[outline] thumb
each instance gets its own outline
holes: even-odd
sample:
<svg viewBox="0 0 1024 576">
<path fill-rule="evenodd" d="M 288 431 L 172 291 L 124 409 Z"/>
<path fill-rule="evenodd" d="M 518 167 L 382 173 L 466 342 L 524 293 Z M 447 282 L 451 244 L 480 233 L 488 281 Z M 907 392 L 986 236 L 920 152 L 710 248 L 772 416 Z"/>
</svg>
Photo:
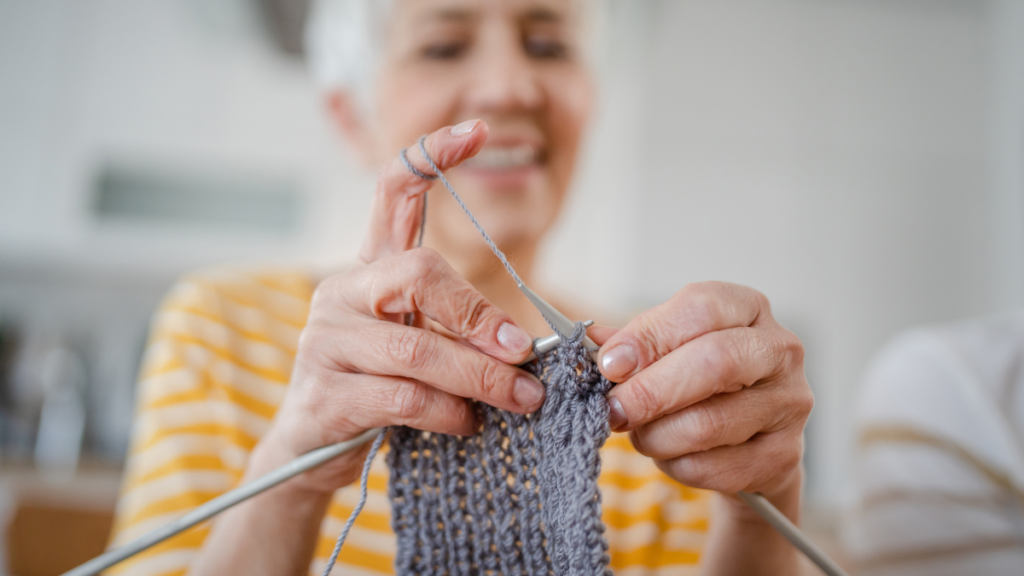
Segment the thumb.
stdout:
<svg viewBox="0 0 1024 576">
<path fill-rule="evenodd" d="M 410 172 L 399 157 L 395 157 L 384 166 L 379 174 L 371 211 L 370 226 L 359 256 L 365 264 L 412 248 L 419 231 L 424 195 L 433 185 L 432 181 L 425 180 Z M 481 120 L 470 120 L 454 126 L 442 128 L 428 135 L 424 142 L 425 149 L 441 171 L 457 166 L 477 154 L 487 139 L 489 126 Z M 433 171 L 423 157 L 418 145 L 413 145 L 407 149 L 407 158 L 412 166 L 424 174 L 433 175 Z"/>
</svg>

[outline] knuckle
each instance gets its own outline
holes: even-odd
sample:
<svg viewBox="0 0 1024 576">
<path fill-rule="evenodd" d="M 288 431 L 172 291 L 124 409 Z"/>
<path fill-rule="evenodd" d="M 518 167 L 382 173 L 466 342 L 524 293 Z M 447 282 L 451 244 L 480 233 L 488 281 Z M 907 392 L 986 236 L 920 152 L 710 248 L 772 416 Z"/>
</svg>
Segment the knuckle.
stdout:
<svg viewBox="0 0 1024 576">
<path fill-rule="evenodd" d="M 790 332 L 782 328 L 782 333 L 770 335 L 762 340 L 761 356 L 765 365 L 765 373 L 772 376 L 802 374 L 805 351 L 802 341 Z"/>
<path fill-rule="evenodd" d="M 399 365 L 413 371 L 419 370 L 429 362 L 433 352 L 433 346 L 427 332 L 415 329 L 391 330 L 386 339 L 385 344 L 387 356 Z"/>
<path fill-rule="evenodd" d="M 651 356 L 650 361 L 664 357 L 673 351 L 675 342 L 678 340 L 674 335 L 669 333 L 672 329 L 664 325 L 663 319 L 654 315 L 644 315 L 641 320 L 638 332 L 639 343 L 642 349 L 647 350 Z"/>
<path fill-rule="evenodd" d="M 691 324 L 698 333 L 703 333 L 711 330 L 720 325 L 723 317 L 719 293 L 721 289 L 720 283 L 712 282 L 701 282 L 686 285 L 676 294 L 675 298 L 684 315 L 684 320 Z"/>
<path fill-rule="evenodd" d="M 770 300 L 768 298 L 765 294 L 757 290 L 751 289 L 752 294 L 758 310 L 762 313 L 766 313 L 770 314 L 771 308 Z"/>
<path fill-rule="evenodd" d="M 324 339 L 317 328 L 312 326 L 308 326 L 300 332 L 296 354 L 297 358 L 296 363 L 300 361 L 318 360 L 324 356 L 326 351 L 325 348 Z"/>
<path fill-rule="evenodd" d="M 459 309 L 463 311 L 460 320 L 459 326 L 460 334 L 465 337 L 470 337 L 476 335 L 484 330 L 488 323 L 488 319 L 491 315 L 491 308 L 483 296 L 474 290 L 465 290 L 459 298 Z"/>
<path fill-rule="evenodd" d="M 800 387 L 801 389 L 796 402 L 797 413 L 801 420 L 806 420 L 812 411 L 815 403 L 814 393 L 806 383 L 802 383 Z"/>
<path fill-rule="evenodd" d="M 723 493 L 730 494 L 734 494 L 743 490 L 751 484 L 750 480 L 751 474 L 747 471 L 736 466 L 731 466 L 714 478 L 717 483 L 714 489 Z"/>
<path fill-rule="evenodd" d="M 794 469 L 800 465 L 803 455 L 803 445 L 802 440 L 798 437 L 795 441 L 790 443 L 789 445 L 783 452 L 778 460 L 780 468 L 787 471 Z"/>
<path fill-rule="evenodd" d="M 672 459 L 667 464 L 671 471 L 671 475 L 683 483 L 696 488 L 709 488 L 715 476 L 709 468 L 710 467 L 704 464 L 700 454 L 691 454 Z"/>
<path fill-rule="evenodd" d="M 800 466 L 803 454 L 803 445 L 799 434 L 790 439 L 784 440 L 776 440 L 775 445 L 761 455 L 755 466 L 750 467 L 752 471 L 749 483 L 760 483 L 766 480 L 784 475 Z"/>
<path fill-rule="evenodd" d="M 639 427 L 629 432 L 629 437 L 632 444 L 638 453 L 650 457 L 654 457 L 650 443 L 650 434 L 647 432 L 646 427 Z"/>
<path fill-rule="evenodd" d="M 701 351 L 700 358 L 704 371 L 714 379 L 721 390 L 732 384 L 738 372 L 738 354 L 736 345 L 731 339 L 723 337 L 715 337 L 707 340 Z"/>
<path fill-rule="evenodd" d="M 758 364 L 758 372 L 762 377 L 769 378 L 785 372 L 789 366 L 785 346 L 779 339 L 772 337 L 761 337 L 755 334 L 751 347 L 753 352 L 752 357 Z"/>
<path fill-rule="evenodd" d="M 498 395 L 500 391 L 507 389 L 510 390 L 511 386 L 503 386 L 503 384 L 508 378 L 497 362 L 484 361 L 480 368 L 478 389 L 481 395 L 481 399 L 486 399 L 493 398 Z"/>
<path fill-rule="evenodd" d="M 713 409 L 705 402 L 691 407 L 687 412 L 686 421 L 687 419 L 686 432 L 690 441 L 694 446 L 694 450 L 700 451 L 709 449 L 718 445 L 727 432 L 728 424 L 721 416 L 720 411 Z"/>
<path fill-rule="evenodd" d="M 745 319 L 745 323 L 748 327 L 766 319 L 771 319 L 771 307 L 770 302 L 766 295 L 755 289 L 747 286 L 735 285 L 730 285 L 736 295 L 737 302 L 742 304 L 742 309 L 746 311 L 744 315 Z"/>
<path fill-rule="evenodd" d="M 334 301 L 338 293 L 343 289 L 346 279 L 345 275 L 336 275 L 325 279 L 318 284 L 315 288 L 312 295 L 310 305 L 311 309 L 316 309 L 328 305 Z"/>
<path fill-rule="evenodd" d="M 406 273 L 416 282 L 429 282 L 436 278 L 440 271 L 444 269 L 447 264 L 443 258 L 437 251 L 430 248 L 418 247 L 402 253 L 403 259 L 403 267 Z"/>
<path fill-rule="evenodd" d="M 296 365 L 307 367 L 320 367 L 338 371 L 347 371 L 348 362 L 344 353 L 346 348 L 341 341 L 341 337 L 336 330 L 332 330 L 318 325 L 311 325 L 303 329 L 299 336 L 296 352 Z"/>
<path fill-rule="evenodd" d="M 390 398 L 388 412 L 402 424 L 408 423 L 416 419 L 426 411 L 428 402 L 428 392 L 425 385 L 411 381 L 405 381 L 399 385 Z"/>
<path fill-rule="evenodd" d="M 433 248 L 423 247 L 418 247 L 410 251 L 416 259 L 420 261 L 427 271 L 435 270 L 445 264 L 446 262 L 441 254 Z"/>
<path fill-rule="evenodd" d="M 630 382 L 628 389 L 632 413 L 631 420 L 638 420 L 644 423 L 657 414 L 659 407 L 658 397 L 653 386 L 647 379 L 640 376 L 636 376 Z"/>
<path fill-rule="evenodd" d="M 805 358 L 805 348 L 801 340 L 795 335 L 786 330 L 780 346 L 786 359 L 787 366 L 802 366 Z"/>
</svg>

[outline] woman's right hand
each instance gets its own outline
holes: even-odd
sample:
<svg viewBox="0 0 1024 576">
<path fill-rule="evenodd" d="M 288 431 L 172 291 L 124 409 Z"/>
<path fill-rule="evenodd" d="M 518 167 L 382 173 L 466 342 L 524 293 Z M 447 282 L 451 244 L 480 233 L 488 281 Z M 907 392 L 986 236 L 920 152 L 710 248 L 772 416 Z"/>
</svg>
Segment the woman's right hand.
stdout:
<svg viewBox="0 0 1024 576">
<path fill-rule="evenodd" d="M 370 230 L 360 254 L 361 264 L 349 272 L 324 280 L 314 292 L 308 322 L 300 338 L 291 383 L 272 426 L 253 455 L 268 469 L 321 446 L 349 439 L 372 427 L 405 425 L 432 432 L 467 435 L 479 429 L 476 414 L 467 399 L 474 399 L 511 412 L 530 413 L 541 406 L 545 389 L 535 377 L 514 365 L 529 356 L 532 338 L 505 313 L 490 303 L 434 250 L 413 247 L 419 228 L 423 197 L 432 184 L 411 174 L 397 157 L 381 169 L 375 193 Z M 424 144 L 441 170 L 453 167 L 476 154 L 487 139 L 487 126 L 481 121 L 471 121 L 430 134 Z M 296 479 L 297 486 L 320 493 L 330 493 L 358 478 L 368 447 L 346 454 Z M 432 173 L 416 146 L 409 146 L 408 159 L 420 172 Z M 402 320 L 410 313 L 415 317 L 411 327 Z"/>
</svg>

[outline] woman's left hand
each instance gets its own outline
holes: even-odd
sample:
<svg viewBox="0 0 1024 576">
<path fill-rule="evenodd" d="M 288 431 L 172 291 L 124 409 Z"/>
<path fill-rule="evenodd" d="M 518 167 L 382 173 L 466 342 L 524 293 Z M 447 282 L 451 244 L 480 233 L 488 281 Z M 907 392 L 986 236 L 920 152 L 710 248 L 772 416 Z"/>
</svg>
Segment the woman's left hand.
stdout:
<svg viewBox="0 0 1024 576">
<path fill-rule="evenodd" d="M 626 327 L 613 333 L 611 329 L 593 328 L 589 334 L 602 344 L 599 362 L 603 375 L 617 384 L 608 395 L 612 430 L 628 431 L 636 450 L 654 459 L 660 469 L 684 485 L 731 494 L 741 491 L 760 492 L 771 500 L 799 501 L 803 430 L 814 401 L 805 376 L 803 364 L 804 349 L 799 339 L 773 319 L 767 298 L 753 289 L 728 283 L 708 282 L 686 286 L 666 302 L 634 318 Z"/>
</svg>

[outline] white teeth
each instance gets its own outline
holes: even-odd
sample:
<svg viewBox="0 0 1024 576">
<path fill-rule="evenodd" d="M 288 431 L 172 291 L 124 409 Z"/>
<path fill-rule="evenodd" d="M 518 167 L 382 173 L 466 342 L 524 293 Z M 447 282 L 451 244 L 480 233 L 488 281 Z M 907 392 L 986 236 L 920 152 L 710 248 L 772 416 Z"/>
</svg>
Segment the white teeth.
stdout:
<svg viewBox="0 0 1024 576">
<path fill-rule="evenodd" d="M 486 147 L 467 163 L 477 167 L 496 169 L 509 169 L 531 164 L 536 160 L 537 151 L 533 145 L 523 143 L 515 146 L 493 147 Z"/>
</svg>

